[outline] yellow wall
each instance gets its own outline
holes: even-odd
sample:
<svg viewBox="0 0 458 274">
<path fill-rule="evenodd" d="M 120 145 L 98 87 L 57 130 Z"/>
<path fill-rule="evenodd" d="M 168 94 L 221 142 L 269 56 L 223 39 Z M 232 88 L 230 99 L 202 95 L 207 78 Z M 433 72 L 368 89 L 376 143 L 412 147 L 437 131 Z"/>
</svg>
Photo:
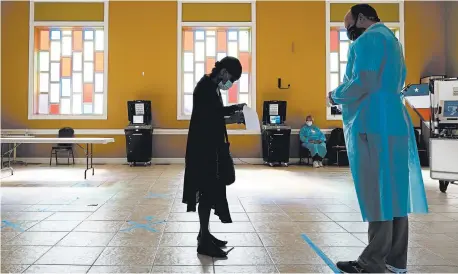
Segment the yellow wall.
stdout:
<svg viewBox="0 0 458 274">
<path fill-rule="evenodd" d="M 446 15 L 447 25 L 446 45 L 447 53 L 447 75 L 451 77 L 458 77 L 458 1 L 449 1 L 446 4 L 447 17 Z"/>
<path fill-rule="evenodd" d="M 432 75 L 444 75 L 446 71 L 445 44 L 445 28 L 446 24 L 445 17 L 445 2 L 413 1 L 405 1 L 405 54 L 407 70 L 407 74 L 406 83 L 419 83 L 421 77 Z M 410 112 L 415 126 L 419 126 L 419 118 L 411 109 Z"/>
<path fill-rule="evenodd" d="M 127 124 L 126 101 L 133 99 L 152 100 L 154 126 L 161 128 L 187 128 L 189 122 L 176 120 L 176 62 L 176 29 L 177 15 L 175 2 L 126 2 L 114 1 L 110 2 L 109 29 L 108 121 L 27 120 L 28 90 L 28 2 L 19 1 L 3 2 L 2 7 L 2 116 L 2 128 L 56 128 L 67 126 L 78 128 L 100 128 L 121 129 Z M 325 1 L 263 1 L 257 3 L 257 111 L 262 114 L 262 101 L 276 99 L 288 101 L 288 123 L 297 128 L 302 124 L 306 114 L 313 113 L 318 124 L 324 128 L 341 125 L 339 121 L 326 121 L 325 100 L 326 77 L 325 72 Z M 421 77 L 430 73 L 439 74 L 445 72 L 444 7 L 442 2 L 405 1 L 405 48 L 408 71 L 407 83 L 417 83 Z M 260 153 L 259 135 L 231 137 L 235 154 L 241 157 L 258 157 Z M 165 158 L 169 154 L 182 158 L 186 136 L 181 136 L 172 142 L 170 138 L 157 137 L 164 145 L 158 145 L 158 154 Z M 114 154 L 107 149 L 101 157 L 111 157 L 124 154 L 124 137 L 118 135 Z M 291 84 L 291 90 L 280 90 L 276 89 L 278 76 L 282 78 L 285 84 Z M 212 13 L 204 8 L 201 13 Z M 458 10 L 454 15 L 457 19 Z"/>
</svg>

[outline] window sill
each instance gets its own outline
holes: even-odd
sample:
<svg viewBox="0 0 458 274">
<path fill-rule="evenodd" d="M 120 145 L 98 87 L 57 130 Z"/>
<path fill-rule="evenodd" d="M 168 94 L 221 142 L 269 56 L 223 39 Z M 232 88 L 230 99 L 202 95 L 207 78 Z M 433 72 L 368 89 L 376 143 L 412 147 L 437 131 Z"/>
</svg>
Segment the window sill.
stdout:
<svg viewBox="0 0 458 274">
<path fill-rule="evenodd" d="M 27 120 L 107 120 L 107 115 L 29 115 Z"/>
</svg>

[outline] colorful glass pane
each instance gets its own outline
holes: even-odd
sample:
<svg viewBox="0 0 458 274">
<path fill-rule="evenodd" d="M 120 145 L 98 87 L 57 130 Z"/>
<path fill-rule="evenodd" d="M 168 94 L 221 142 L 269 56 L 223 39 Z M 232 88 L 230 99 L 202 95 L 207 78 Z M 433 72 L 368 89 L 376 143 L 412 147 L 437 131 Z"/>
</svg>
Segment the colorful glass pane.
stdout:
<svg viewBox="0 0 458 274">
<path fill-rule="evenodd" d="M 238 43 L 236 42 L 228 42 L 228 50 L 227 55 L 230 56 L 237 58 L 238 58 Z"/>
<path fill-rule="evenodd" d="M 331 52 L 330 55 L 330 71 L 333 72 L 338 72 L 339 70 L 339 53 L 337 52 Z"/>
<path fill-rule="evenodd" d="M 71 95 L 71 79 L 69 78 L 63 78 L 61 82 L 61 95 L 66 97 Z"/>
<path fill-rule="evenodd" d="M 83 56 L 82 52 L 73 52 L 73 71 L 82 71 L 83 67 Z"/>
<path fill-rule="evenodd" d="M 49 113 L 53 115 L 55 115 L 59 114 L 59 104 L 50 104 L 50 109 Z"/>
<path fill-rule="evenodd" d="M 96 73 L 95 76 L 95 82 L 94 80 L 95 86 L 95 91 L 96 93 L 100 93 L 104 91 L 104 74 L 102 73 Z"/>
<path fill-rule="evenodd" d="M 42 51 L 38 53 L 39 55 L 39 70 L 42 71 L 49 71 L 49 59 L 50 57 L 49 52 L 45 51 Z"/>
<path fill-rule="evenodd" d="M 183 63 L 184 71 L 187 72 L 193 72 L 194 70 L 194 60 L 193 53 L 191 52 L 185 52 L 184 55 Z"/>
<path fill-rule="evenodd" d="M 75 114 L 82 114 L 82 94 L 74 94 L 72 97 L 72 113 Z"/>
<path fill-rule="evenodd" d="M 41 30 L 40 32 L 40 36 L 39 41 L 40 41 L 39 46 L 40 44 L 39 49 L 42 50 L 49 50 L 50 46 L 50 42 L 49 40 L 50 36 L 49 31 L 45 30 Z"/>
<path fill-rule="evenodd" d="M 348 55 L 349 43 L 347 42 L 340 42 L 340 61 L 342 61 L 346 62 L 348 59 Z"/>
<path fill-rule="evenodd" d="M 71 56 L 72 54 L 72 38 L 70 37 L 62 37 L 62 56 Z"/>
<path fill-rule="evenodd" d="M 217 51 L 220 52 L 225 52 L 227 49 L 227 40 L 226 42 L 227 35 L 226 31 L 218 31 L 217 34 Z"/>
<path fill-rule="evenodd" d="M 330 51 L 333 52 L 338 52 L 339 48 L 339 42 L 338 31 L 336 30 L 332 30 L 330 33 Z"/>
<path fill-rule="evenodd" d="M 234 104 L 238 102 L 238 92 L 239 88 L 238 87 L 238 83 L 234 83 L 232 87 L 228 90 L 228 96 L 229 96 L 228 100 L 229 104 Z"/>
<path fill-rule="evenodd" d="M 86 114 L 92 114 L 93 112 L 93 105 L 91 104 L 84 104 L 83 107 L 83 113 Z"/>
<path fill-rule="evenodd" d="M 104 42 L 105 38 L 104 35 L 104 31 L 102 30 L 96 30 L 95 33 L 95 50 L 98 51 L 103 51 L 104 49 Z"/>
<path fill-rule="evenodd" d="M 94 38 L 94 32 L 91 30 L 84 30 L 84 40 L 93 40 Z"/>
<path fill-rule="evenodd" d="M 63 57 L 61 61 L 62 67 L 61 76 L 64 77 L 70 77 L 71 75 L 72 66 L 71 65 L 71 58 L 69 57 Z"/>
<path fill-rule="evenodd" d="M 96 52 L 95 55 L 95 71 L 98 72 L 103 72 L 104 70 L 104 53 L 102 52 Z"/>
<path fill-rule="evenodd" d="M 83 42 L 82 31 L 73 31 L 73 50 L 76 51 L 82 51 L 83 49 Z"/>
<path fill-rule="evenodd" d="M 204 61 L 205 59 L 205 42 L 196 42 L 195 45 L 195 61 Z"/>
<path fill-rule="evenodd" d="M 186 51 L 193 51 L 194 39 L 194 33 L 191 31 L 184 31 L 183 34 L 183 50 Z"/>
<path fill-rule="evenodd" d="M 50 86 L 50 102 L 53 103 L 59 103 L 60 95 L 60 83 L 51 83 Z"/>
<path fill-rule="evenodd" d="M 94 74 L 94 63 L 90 62 L 85 62 L 83 66 L 84 67 L 83 72 L 83 79 L 85 83 L 91 83 L 93 82 Z"/>
<path fill-rule="evenodd" d="M 214 67 L 216 61 L 215 58 L 207 58 L 206 65 L 206 72 L 207 74 L 211 73 L 211 72 Z"/>
<path fill-rule="evenodd" d="M 83 102 L 86 103 L 92 103 L 93 99 L 93 84 L 84 83 L 83 94 Z"/>
<path fill-rule="evenodd" d="M 246 52 L 240 52 L 239 62 L 240 60 L 242 67 L 242 72 L 249 72 L 251 71 L 250 64 L 250 53 Z"/>
<path fill-rule="evenodd" d="M 48 94 L 44 93 L 46 94 L 40 94 L 38 98 L 39 98 L 38 103 L 38 113 L 41 114 L 48 114 L 49 112 L 49 107 Z"/>
</svg>

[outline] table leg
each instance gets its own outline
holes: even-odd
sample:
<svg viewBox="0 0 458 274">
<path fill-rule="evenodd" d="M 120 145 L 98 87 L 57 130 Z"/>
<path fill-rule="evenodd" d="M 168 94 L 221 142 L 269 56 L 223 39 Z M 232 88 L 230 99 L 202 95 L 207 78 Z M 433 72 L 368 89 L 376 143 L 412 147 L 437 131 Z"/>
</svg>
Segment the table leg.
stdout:
<svg viewBox="0 0 458 274">
<path fill-rule="evenodd" d="M 86 145 L 86 169 L 84 175 L 84 179 L 87 179 L 87 171 L 91 169 L 92 169 L 92 175 L 94 175 L 93 158 L 93 154 L 92 156 L 93 150 L 92 152 L 93 146 L 93 144 L 90 144 L 90 147 L 88 143 Z M 90 167 L 89 164 L 89 157 L 90 159 Z"/>
</svg>

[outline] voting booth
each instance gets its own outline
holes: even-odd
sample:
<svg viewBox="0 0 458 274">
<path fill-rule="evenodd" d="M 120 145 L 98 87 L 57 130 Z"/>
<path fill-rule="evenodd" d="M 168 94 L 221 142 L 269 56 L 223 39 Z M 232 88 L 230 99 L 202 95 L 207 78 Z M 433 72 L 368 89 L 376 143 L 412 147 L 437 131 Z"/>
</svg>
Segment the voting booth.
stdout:
<svg viewBox="0 0 458 274">
<path fill-rule="evenodd" d="M 285 124 L 286 118 L 287 101 L 265 101 L 263 105 L 262 128 L 261 134 L 262 138 L 262 149 L 264 163 L 271 166 L 278 165 L 288 166 L 290 153 L 289 154 L 290 146 L 291 127 Z"/>
<path fill-rule="evenodd" d="M 403 95 L 406 101 L 414 110 L 420 118 L 422 123 L 422 136 L 425 138 L 424 142 L 428 145 L 428 149 L 430 161 L 430 174 L 432 179 L 439 180 L 439 187 L 441 192 L 446 192 L 448 185 L 458 181 L 458 139 L 458 78 L 440 78 L 438 79 L 430 79 L 428 83 L 409 85 L 403 90 Z"/>
<path fill-rule="evenodd" d="M 141 163 L 145 165 L 151 165 L 152 153 L 152 139 L 153 131 L 152 124 L 151 101 L 141 100 L 127 101 L 129 125 L 125 129 L 127 160 L 130 166 L 134 166 L 138 163 Z"/>
</svg>

